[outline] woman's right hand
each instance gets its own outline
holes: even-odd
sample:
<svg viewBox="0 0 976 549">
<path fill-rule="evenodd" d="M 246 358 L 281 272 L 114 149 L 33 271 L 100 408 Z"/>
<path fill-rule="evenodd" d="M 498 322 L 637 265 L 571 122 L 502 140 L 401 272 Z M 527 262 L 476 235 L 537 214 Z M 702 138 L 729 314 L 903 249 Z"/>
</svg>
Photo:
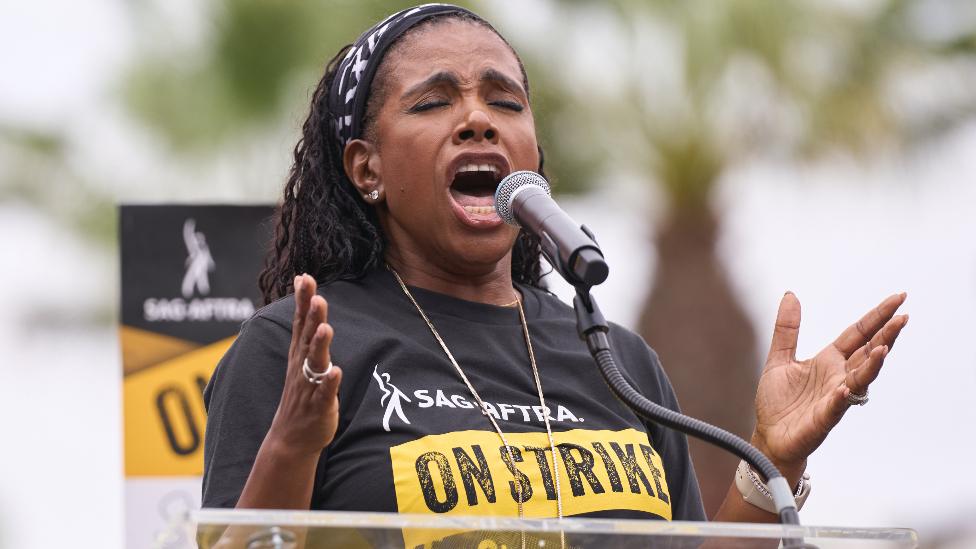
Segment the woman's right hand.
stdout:
<svg viewBox="0 0 976 549">
<path fill-rule="evenodd" d="M 327 322 L 327 304 L 324 298 L 316 294 L 316 284 L 313 278 L 304 274 L 295 278 L 295 293 L 296 307 L 286 373 L 280 401 L 270 427 L 255 458 L 250 474 L 237 503 L 237 508 L 294 509 L 308 509 L 313 491 L 313 478 L 321 452 L 333 439 L 337 429 L 339 413 L 338 390 L 343 372 L 335 366 L 321 384 L 310 382 L 303 372 L 303 364 L 307 358 L 310 369 L 316 372 L 324 372 L 330 362 L 329 348 L 333 335 L 332 327 Z"/>
<path fill-rule="evenodd" d="M 317 457 L 335 436 L 339 415 L 338 390 L 342 375 L 341 369 L 335 365 L 321 384 L 310 382 L 303 372 L 303 363 L 307 359 L 309 367 L 316 372 L 324 372 L 330 363 L 330 346 L 334 331 L 327 321 L 327 301 L 316 293 L 317 284 L 311 276 L 304 274 L 295 278 L 294 287 L 295 309 L 286 375 L 280 402 L 265 442 L 272 442 L 280 452 L 294 456 Z"/>
</svg>

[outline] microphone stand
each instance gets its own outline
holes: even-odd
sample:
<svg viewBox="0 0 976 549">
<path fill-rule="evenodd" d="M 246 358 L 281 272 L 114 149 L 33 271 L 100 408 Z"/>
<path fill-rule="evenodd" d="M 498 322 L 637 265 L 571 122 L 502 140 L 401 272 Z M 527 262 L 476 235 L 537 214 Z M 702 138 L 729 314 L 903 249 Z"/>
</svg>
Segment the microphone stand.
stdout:
<svg viewBox="0 0 976 549">
<path fill-rule="evenodd" d="M 609 327 L 590 291 L 591 286 L 582 282 L 576 283 L 571 282 L 577 291 L 573 302 L 576 313 L 578 334 L 585 342 L 601 373 L 614 394 L 642 418 L 716 445 L 743 459 L 764 477 L 778 511 L 780 522 L 785 525 L 800 525 L 799 518 L 791 488 L 785 478 L 766 456 L 747 442 L 734 434 L 700 420 L 679 413 L 650 401 L 633 388 L 621 374 L 614 360 L 607 335 Z M 783 549 L 817 548 L 804 542 L 802 538 L 787 538 L 783 540 Z M 566 271 L 560 265 L 556 268 L 565 276 Z"/>
</svg>

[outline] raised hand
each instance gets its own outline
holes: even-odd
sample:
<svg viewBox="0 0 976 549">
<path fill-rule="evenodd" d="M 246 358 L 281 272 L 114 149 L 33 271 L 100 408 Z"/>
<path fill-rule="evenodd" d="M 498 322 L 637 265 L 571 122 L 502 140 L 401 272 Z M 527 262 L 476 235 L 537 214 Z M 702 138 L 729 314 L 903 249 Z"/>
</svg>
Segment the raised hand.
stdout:
<svg viewBox="0 0 976 549">
<path fill-rule="evenodd" d="M 800 304 L 794 293 L 788 292 L 781 301 L 768 357 L 760 380 L 755 403 L 757 423 L 752 442 L 778 466 L 791 481 L 795 481 L 805 467 L 807 457 L 818 447 L 859 395 L 866 395 L 869 386 L 878 376 L 885 359 L 908 320 L 908 315 L 893 316 L 907 296 L 903 293 L 892 295 L 841 333 L 839 337 L 811 359 L 799 361 L 795 356 L 800 323 Z"/>
<path fill-rule="evenodd" d="M 319 373 L 326 371 L 330 363 L 329 347 L 333 336 L 333 329 L 327 322 L 327 301 L 321 296 L 316 294 L 316 281 L 311 277 L 304 274 L 295 278 L 295 311 L 284 386 L 281 399 L 268 436 L 288 452 L 294 452 L 300 455 L 317 455 L 333 440 L 338 424 L 338 388 L 341 381 L 341 370 L 336 365 L 319 384 L 309 380 L 302 369 L 306 359 L 312 372 Z"/>
<path fill-rule="evenodd" d="M 330 363 L 329 347 L 333 336 L 333 330 L 327 322 L 327 304 L 324 298 L 316 294 L 316 281 L 306 274 L 295 278 L 295 297 L 296 305 L 283 389 L 280 401 L 271 425 L 263 441 L 237 504 L 238 508 L 309 509 L 316 466 L 321 452 L 334 438 L 338 423 L 339 405 L 337 394 L 343 372 L 335 366 L 319 384 L 309 380 L 303 370 L 306 358 L 312 373 L 323 373 Z"/>
</svg>

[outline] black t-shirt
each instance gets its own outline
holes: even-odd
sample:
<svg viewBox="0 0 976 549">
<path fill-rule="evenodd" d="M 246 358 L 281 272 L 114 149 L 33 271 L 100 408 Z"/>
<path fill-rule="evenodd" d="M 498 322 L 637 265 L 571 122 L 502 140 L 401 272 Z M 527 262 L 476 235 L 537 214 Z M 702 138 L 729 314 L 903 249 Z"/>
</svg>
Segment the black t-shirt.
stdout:
<svg viewBox="0 0 976 549">
<path fill-rule="evenodd" d="M 643 421 L 612 395 L 576 331 L 574 311 L 549 293 L 519 285 L 547 408 L 541 408 L 517 309 L 470 302 L 417 288 L 410 288 L 513 447 L 513 459 L 428 328 L 388 271 L 376 270 L 360 281 L 339 281 L 319 289 L 329 304 L 329 323 L 335 328 L 331 359 L 344 370 L 340 393 L 340 421 L 336 436 L 319 461 L 311 505 L 312 509 L 517 516 L 517 482 L 523 485 L 525 517 L 556 517 L 556 483 L 543 414 L 548 413 L 557 449 L 559 485 L 565 516 L 705 520 L 685 435 Z M 295 304 L 291 295 L 264 307 L 245 323 L 237 340 L 220 362 L 204 394 L 208 410 L 203 487 L 203 507 L 234 507 L 281 398 Z M 640 337 L 614 324 L 609 334 L 616 360 L 625 377 L 649 399 L 672 409 L 679 409 L 673 392 L 655 354 Z"/>
</svg>

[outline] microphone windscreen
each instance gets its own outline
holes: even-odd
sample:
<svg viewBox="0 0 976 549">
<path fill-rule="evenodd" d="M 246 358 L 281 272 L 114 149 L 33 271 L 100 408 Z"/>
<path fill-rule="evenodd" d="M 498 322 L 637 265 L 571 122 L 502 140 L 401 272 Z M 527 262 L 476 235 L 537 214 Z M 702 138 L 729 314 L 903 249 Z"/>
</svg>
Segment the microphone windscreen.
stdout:
<svg viewBox="0 0 976 549">
<path fill-rule="evenodd" d="M 521 226 L 515 218 L 512 204 L 517 190 L 527 185 L 534 185 L 543 189 L 547 195 L 551 195 L 550 187 L 545 178 L 534 172 L 525 170 L 511 173 L 500 181 L 495 193 L 495 209 L 500 218 L 509 225 Z"/>
</svg>

